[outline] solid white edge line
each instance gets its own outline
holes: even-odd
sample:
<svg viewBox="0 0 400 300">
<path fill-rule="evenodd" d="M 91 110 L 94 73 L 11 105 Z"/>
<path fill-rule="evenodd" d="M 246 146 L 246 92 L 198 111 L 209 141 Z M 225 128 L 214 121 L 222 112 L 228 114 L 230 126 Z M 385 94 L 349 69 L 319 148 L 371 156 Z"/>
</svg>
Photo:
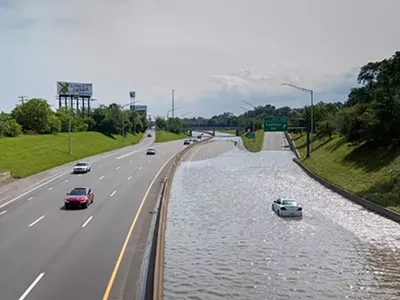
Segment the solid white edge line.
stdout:
<svg viewBox="0 0 400 300">
<path fill-rule="evenodd" d="M 112 192 L 110 196 L 111 197 L 113 197 L 117 191 L 118 190 L 116 190 Z"/>
<path fill-rule="evenodd" d="M 18 300 L 24 300 L 26 297 L 32 290 L 42 278 L 45 274 L 45 272 L 41 273 L 38 276 L 28 288 L 20 297 Z"/>
<path fill-rule="evenodd" d="M 11 203 L 12 203 L 21 198 L 38 189 L 56 180 L 61 177 L 71 173 L 71 171 L 66 171 L 41 184 L 33 188 L 32 188 L 16 197 L 12 199 L 1 205 L 0 204 L 0 209 L 6 206 Z M 92 163 L 95 162 L 117 155 L 117 153 L 112 153 L 112 154 L 102 157 L 97 160 L 92 161 Z M 140 150 L 146 149 L 146 147 L 142 149 Z M 116 158 L 118 159 L 122 158 L 121 156 L 120 158 Z"/>
<path fill-rule="evenodd" d="M 90 216 L 82 226 L 83 229 L 93 218 L 93 216 Z"/>
<path fill-rule="evenodd" d="M 45 215 L 42 216 L 30 224 L 29 227 L 32 227 L 33 226 L 45 217 Z"/>
<path fill-rule="evenodd" d="M 129 180 L 133 177 L 131 176 L 130 176 L 126 179 Z"/>
<path fill-rule="evenodd" d="M 8 212 L 6 211 L 8 210 L 3 210 L 5 211 L 0 212 L 0 215 L 2 215 Z"/>
</svg>

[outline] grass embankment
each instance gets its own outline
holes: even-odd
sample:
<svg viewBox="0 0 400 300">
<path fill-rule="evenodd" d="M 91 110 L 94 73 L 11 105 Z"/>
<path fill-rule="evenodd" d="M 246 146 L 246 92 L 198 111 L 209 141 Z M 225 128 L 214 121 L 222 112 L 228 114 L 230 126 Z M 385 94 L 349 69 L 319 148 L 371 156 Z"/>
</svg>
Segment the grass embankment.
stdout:
<svg viewBox="0 0 400 300">
<path fill-rule="evenodd" d="M 97 132 L 77 132 L 72 134 L 72 155 L 68 155 L 68 133 L 62 133 L 55 135 L 28 135 L 11 138 L 0 138 L 0 145 L 1 152 L 0 157 L 0 170 L 6 171 L 10 171 L 14 178 L 21 178 L 44 171 L 63 164 L 86 157 L 130 145 L 137 143 L 142 139 L 143 134 L 134 135 L 128 134 L 122 143 L 122 136 L 115 135 L 110 137 Z"/>
<path fill-rule="evenodd" d="M 249 138 L 246 137 L 246 133 L 243 133 L 241 136 L 243 143 L 244 146 L 248 151 L 253 152 L 260 152 L 263 146 L 264 136 L 264 131 L 262 130 L 257 130 L 256 133 L 256 137 L 255 139 Z"/>
<path fill-rule="evenodd" d="M 158 143 L 171 141 L 183 139 L 190 137 L 189 135 L 185 133 L 181 133 L 177 134 L 165 131 L 156 131 L 156 135 L 155 142 L 159 142 Z"/>
<path fill-rule="evenodd" d="M 311 158 L 307 160 L 304 159 L 306 152 L 306 133 L 301 136 L 298 134 L 291 134 L 292 137 L 301 155 L 300 161 L 311 170 L 329 182 L 343 188 L 348 191 L 392 210 L 400 212 L 400 146 L 380 145 L 365 143 L 355 146 L 349 143 L 343 138 L 335 136 L 332 139 L 314 140 L 313 152 L 311 154 Z"/>
</svg>

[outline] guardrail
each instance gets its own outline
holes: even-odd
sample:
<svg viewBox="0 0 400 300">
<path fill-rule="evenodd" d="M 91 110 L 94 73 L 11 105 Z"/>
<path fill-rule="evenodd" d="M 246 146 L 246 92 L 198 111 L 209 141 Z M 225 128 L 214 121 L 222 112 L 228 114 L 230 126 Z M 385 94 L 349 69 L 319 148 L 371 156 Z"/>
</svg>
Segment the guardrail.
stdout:
<svg viewBox="0 0 400 300">
<path fill-rule="evenodd" d="M 164 253 L 165 235 L 167 214 L 168 202 L 169 199 L 173 176 L 177 167 L 184 156 L 192 149 L 198 145 L 206 144 L 213 139 L 209 138 L 191 145 L 177 153 L 173 160 L 169 164 L 167 173 L 161 181 L 162 185 L 155 207 L 155 213 L 151 224 L 149 238 L 148 238 L 141 270 L 142 270 L 141 281 L 140 287 L 136 299 L 145 300 L 155 299 L 159 300 L 163 300 L 163 284 L 164 262 Z"/>
</svg>

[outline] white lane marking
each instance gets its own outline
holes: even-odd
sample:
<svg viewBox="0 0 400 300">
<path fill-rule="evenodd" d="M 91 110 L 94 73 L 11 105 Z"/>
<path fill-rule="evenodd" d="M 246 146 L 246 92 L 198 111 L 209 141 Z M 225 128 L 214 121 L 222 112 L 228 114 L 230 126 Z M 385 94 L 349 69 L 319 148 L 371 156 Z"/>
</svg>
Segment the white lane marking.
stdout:
<svg viewBox="0 0 400 300">
<path fill-rule="evenodd" d="M 129 153 L 123 155 L 116 158 L 118 160 L 123 158 L 134 154 L 142 151 L 146 149 L 147 147 L 148 146 L 144 147 L 143 147 L 139 149 Z"/>
<path fill-rule="evenodd" d="M 129 181 L 132 177 L 133 176 L 130 176 L 126 179 Z"/>
<path fill-rule="evenodd" d="M 149 160 L 148 163 L 151 163 L 151 160 Z"/>
<path fill-rule="evenodd" d="M 111 197 L 113 197 L 117 191 L 115 189 L 115 192 L 114 190 L 110 196 Z"/>
<path fill-rule="evenodd" d="M 68 181 L 68 179 L 63 182 L 67 183 Z"/>
<path fill-rule="evenodd" d="M 50 179 L 45 182 L 34 187 L 30 189 L 16 197 L 1 205 L 0 206 L 1 209 L 11 203 L 15 202 L 15 201 L 40 188 L 66 175 L 71 173 L 71 171 L 66 171 Z M 119 151 L 116 153 L 112 153 L 108 155 L 104 156 L 101 157 L 92 161 L 92 163 L 102 160 L 106 159 L 112 156 L 118 155 Z M 119 159 L 128 155 L 126 155 L 121 156 L 116 158 Z M 146 147 L 142 148 L 140 151 L 144 149 L 146 149 Z M 128 153 L 129 156 L 130 155 L 134 153 L 132 153 Z M 139 151 L 140 150 L 136 151 L 139 152 Z"/>
<path fill-rule="evenodd" d="M 33 226 L 45 217 L 45 215 L 42 216 L 29 225 L 29 227 L 32 227 Z"/>
<path fill-rule="evenodd" d="M 83 227 L 85 227 L 93 218 L 93 216 L 90 216 L 82 226 Z"/>
<path fill-rule="evenodd" d="M 29 197 L 27 200 L 29 201 L 33 199 L 35 197 Z"/>
<path fill-rule="evenodd" d="M 2 215 L 6 213 L 8 211 L 6 210 L 5 210 L 1 212 L 0 211 L 0 215 Z"/>
<path fill-rule="evenodd" d="M 47 189 L 49 190 L 49 191 L 53 189 L 53 187 L 51 187 Z"/>
<path fill-rule="evenodd" d="M 131 160 L 128 162 L 131 163 L 133 161 Z"/>
<path fill-rule="evenodd" d="M 106 176 L 102 176 L 98 179 L 101 180 Z"/>
<path fill-rule="evenodd" d="M 120 167 L 119 165 L 116 169 L 118 169 L 116 170 L 120 169 Z"/>
<path fill-rule="evenodd" d="M 142 166 L 138 169 L 141 170 L 142 170 L 143 167 Z"/>
<path fill-rule="evenodd" d="M 24 300 L 27 296 L 37 284 L 42 278 L 45 274 L 44 272 L 42 273 L 39 274 L 39 275 L 28 288 L 20 297 L 18 300 Z"/>
</svg>

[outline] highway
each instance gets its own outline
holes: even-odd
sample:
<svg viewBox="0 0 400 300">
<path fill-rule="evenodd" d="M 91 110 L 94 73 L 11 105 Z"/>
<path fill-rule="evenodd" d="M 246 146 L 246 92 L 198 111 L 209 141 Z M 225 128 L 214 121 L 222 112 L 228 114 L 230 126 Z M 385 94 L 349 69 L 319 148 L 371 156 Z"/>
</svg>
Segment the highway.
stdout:
<svg viewBox="0 0 400 300">
<path fill-rule="evenodd" d="M 42 300 L 101 299 L 121 299 L 127 295 L 135 295 L 144 249 L 147 239 L 151 216 L 149 212 L 153 210 L 157 195 L 159 182 L 155 178 L 162 168 L 172 156 L 185 147 L 182 141 L 177 141 L 152 145 L 157 151 L 156 156 L 147 156 L 144 149 L 154 141 L 150 139 L 141 145 L 127 148 L 93 159 L 92 172 L 82 175 L 65 174 L 47 184 L 22 192 L 22 196 L 12 195 L 0 203 L 0 296 L 2 300 L 11 300 L 38 299 Z M 87 209 L 66 211 L 63 207 L 64 197 L 72 188 L 82 186 L 90 187 L 95 194 L 94 203 Z M 125 253 L 124 260 L 119 259 L 121 251 Z M 147 195 L 147 200 L 142 204 Z M 141 213 L 136 217 L 140 209 Z"/>
<path fill-rule="evenodd" d="M 169 203 L 165 245 L 164 300 L 185 299 L 244 299 L 248 300 L 271 299 L 316 299 L 320 300 L 337 299 L 374 299 L 391 300 L 400 299 L 400 228 L 398 224 L 368 211 L 324 187 L 304 173 L 292 160 L 296 156 L 287 148 L 283 133 L 267 133 L 263 151 L 256 153 L 245 152 L 221 139 L 190 151 L 185 160 L 176 170 Z M 271 209 L 272 201 L 279 197 L 288 197 L 298 200 L 304 211 L 303 218 L 280 218 Z"/>
</svg>

